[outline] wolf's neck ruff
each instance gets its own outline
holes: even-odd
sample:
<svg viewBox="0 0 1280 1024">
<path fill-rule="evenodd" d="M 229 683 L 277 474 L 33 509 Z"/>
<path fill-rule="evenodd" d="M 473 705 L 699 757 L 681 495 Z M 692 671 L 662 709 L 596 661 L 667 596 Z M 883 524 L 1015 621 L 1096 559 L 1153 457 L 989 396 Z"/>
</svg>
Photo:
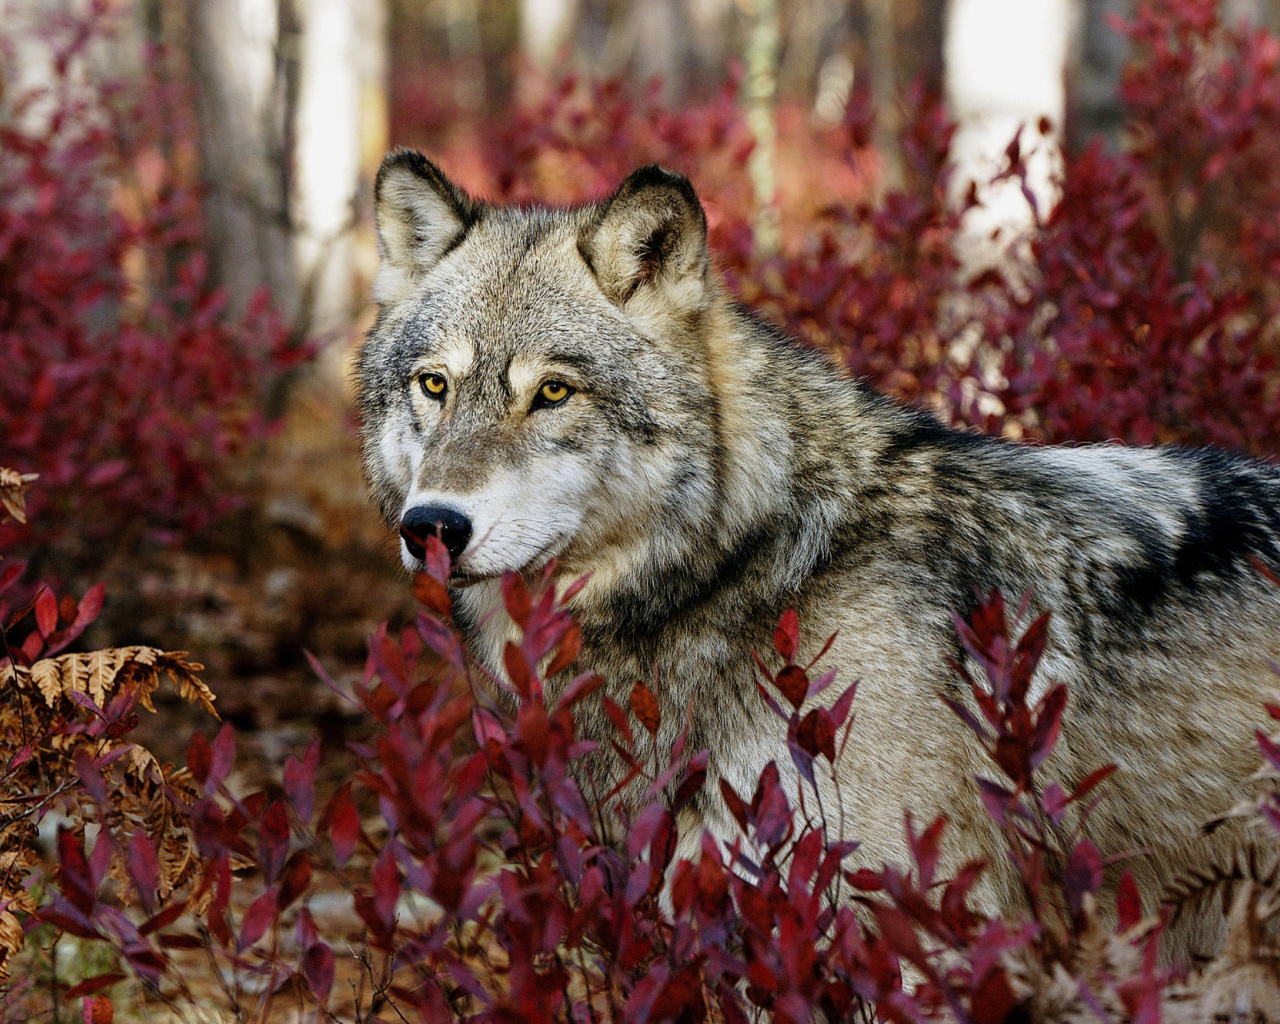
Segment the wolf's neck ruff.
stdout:
<svg viewBox="0 0 1280 1024">
<path fill-rule="evenodd" d="M 607 200 L 571 209 L 503 208 L 472 200 L 418 153 L 390 154 L 378 175 L 379 316 L 359 359 L 360 406 L 366 468 L 372 492 L 391 526 L 409 531 L 400 551 L 408 568 L 419 566 L 421 529 L 438 532 L 455 551 L 460 618 L 470 623 L 472 651 L 497 672 L 510 626 L 500 611 L 500 574 L 536 571 L 555 557 L 565 578 L 593 575 L 574 603 L 585 637 L 578 668 L 598 670 L 621 702 L 636 679 L 657 683 L 665 744 L 692 714 L 689 750 L 710 749 L 712 777 L 693 807 L 678 853 L 694 854 L 700 825 L 729 840 L 736 828 L 717 797 L 716 774 L 748 793 L 771 759 L 792 787 L 798 783 L 782 736 L 756 693 L 751 650 L 767 651 L 780 612 L 793 606 L 814 649 L 837 632 L 829 663 L 860 684 L 853 738 L 837 766 L 849 827 L 868 861 L 905 860 L 902 810 L 952 816 L 951 866 L 982 856 L 993 862 L 987 897 L 995 906 L 1016 898 L 998 842 L 970 787 L 981 757 L 938 695 L 954 691 L 948 660 L 960 655 L 950 615 L 970 608 L 975 592 L 999 588 L 1055 612 L 1042 674 L 1071 685 L 1071 710 L 1051 769 L 1070 779 L 1114 760 L 1122 765 L 1093 821 L 1104 855 L 1140 846 L 1154 852 L 1132 866 L 1149 893 L 1231 836 L 1200 837 L 1199 823 L 1230 808 L 1258 761 L 1251 734 L 1272 679 L 1264 659 L 1280 657 L 1280 598 L 1250 567 L 1251 556 L 1280 566 L 1280 476 L 1274 466 L 1225 453 L 1120 448 L 1036 449 L 955 432 L 848 379 L 823 355 L 802 347 L 730 303 L 711 266 L 702 209 L 687 179 L 652 166 L 636 172 Z M 582 732 L 606 741 L 612 728 L 597 705 L 581 708 Z"/>
</svg>

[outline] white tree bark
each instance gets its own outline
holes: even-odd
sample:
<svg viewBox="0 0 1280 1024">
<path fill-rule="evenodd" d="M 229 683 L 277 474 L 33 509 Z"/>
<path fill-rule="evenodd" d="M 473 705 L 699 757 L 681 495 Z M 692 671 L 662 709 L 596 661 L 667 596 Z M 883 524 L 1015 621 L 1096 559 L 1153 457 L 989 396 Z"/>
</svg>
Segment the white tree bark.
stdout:
<svg viewBox="0 0 1280 1024">
<path fill-rule="evenodd" d="M 519 0 L 519 17 L 520 43 L 522 51 L 535 65 L 546 69 L 551 67 L 562 47 L 569 42 L 578 11 L 578 0 Z"/>
<path fill-rule="evenodd" d="M 1009 244 L 1034 226 L 1034 216 L 1016 180 L 990 185 L 992 177 L 1003 169 L 1005 150 L 1017 131 L 1023 129 L 1023 152 L 1027 154 L 1028 183 L 1043 217 L 1049 213 L 1058 195 L 1056 180 L 1061 164 L 1061 140 L 1065 110 L 1065 74 L 1073 15 L 1073 0 L 951 0 L 947 17 L 945 49 L 946 94 L 958 126 L 950 151 L 958 169 L 953 183 L 957 195 L 963 195 L 971 182 L 977 183 L 984 206 L 967 217 L 960 256 L 973 269 L 1004 259 Z M 1051 127 L 1048 136 L 1040 137 L 1036 125 L 1044 117 Z"/>
<path fill-rule="evenodd" d="M 377 105 L 365 102 L 368 68 L 381 66 L 376 57 L 385 27 L 383 3 L 355 0 L 203 0 L 188 7 L 189 46 L 196 83 L 203 174 L 208 189 L 207 214 L 214 275 L 241 307 L 258 288 L 266 284 L 298 337 L 347 330 L 357 305 L 354 231 L 361 188 L 362 120 L 383 115 Z"/>
</svg>

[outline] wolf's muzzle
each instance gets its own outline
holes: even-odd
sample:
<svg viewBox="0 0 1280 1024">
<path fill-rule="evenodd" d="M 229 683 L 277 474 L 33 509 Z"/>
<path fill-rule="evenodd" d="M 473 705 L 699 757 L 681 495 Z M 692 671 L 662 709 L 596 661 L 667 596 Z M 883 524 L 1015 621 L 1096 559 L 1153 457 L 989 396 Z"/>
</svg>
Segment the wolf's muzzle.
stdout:
<svg viewBox="0 0 1280 1024">
<path fill-rule="evenodd" d="M 400 534 L 411 556 L 422 561 L 425 555 L 425 541 L 428 536 L 435 535 L 442 541 L 452 560 L 456 561 L 466 546 L 472 534 L 471 522 L 467 517 L 456 510 L 445 506 L 427 505 L 412 508 L 402 516 Z"/>
</svg>

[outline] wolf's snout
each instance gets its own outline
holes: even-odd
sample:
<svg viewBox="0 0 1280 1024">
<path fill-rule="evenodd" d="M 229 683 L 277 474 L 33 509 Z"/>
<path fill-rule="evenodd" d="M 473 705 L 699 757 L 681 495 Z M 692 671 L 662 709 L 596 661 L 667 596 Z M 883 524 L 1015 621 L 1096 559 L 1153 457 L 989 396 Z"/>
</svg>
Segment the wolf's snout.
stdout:
<svg viewBox="0 0 1280 1024">
<path fill-rule="evenodd" d="M 428 536 L 435 535 L 443 542 L 452 560 L 456 561 L 466 546 L 471 536 L 472 528 L 470 520 L 455 509 L 436 505 L 412 507 L 402 518 L 400 533 L 411 556 L 421 561 L 425 555 L 425 541 Z"/>
</svg>

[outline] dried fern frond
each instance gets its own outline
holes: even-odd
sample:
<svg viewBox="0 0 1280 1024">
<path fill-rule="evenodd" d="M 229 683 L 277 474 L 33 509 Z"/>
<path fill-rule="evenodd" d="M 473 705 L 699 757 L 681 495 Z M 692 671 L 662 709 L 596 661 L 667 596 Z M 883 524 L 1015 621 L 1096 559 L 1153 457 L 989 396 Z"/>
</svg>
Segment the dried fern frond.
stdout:
<svg viewBox="0 0 1280 1024">
<path fill-rule="evenodd" d="M 1264 848 L 1255 844 L 1242 844 L 1218 860 L 1201 867 L 1186 871 L 1174 878 L 1165 888 L 1161 902 L 1173 906 L 1171 921 L 1177 919 L 1185 908 L 1216 892 L 1221 893 L 1224 914 L 1230 904 L 1232 895 L 1241 883 L 1250 883 L 1264 890 L 1280 890 L 1280 858 L 1273 847 Z"/>
<path fill-rule="evenodd" d="M 24 492 L 29 483 L 37 478 L 39 474 L 22 474 L 10 468 L 0 467 L 0 506 L 8 516 L 21 524 L 26 523 Z"/>
<path fill-rule="evenodd" d="M 1280 1021 L 1280 955 L 1267 933 L 1267 922 L 1277 911 L 1276 895 L 1246 881 L 1237 891 L 1227 918 L 1227 936 L 1219 956 L 1179 984 L 1170 985 L 1165 991 L 1161 1017 L 1170 1024 L 1198 1024 L 1207 1021 L 1250 1023 Z"/>
<path fill-rule="evenodd" d="M 194 674 L 204 668 L 201 664 L 187 661 L 185 651 L 166 652 L 152 647 L 134 646 L 102 650 L 80 654 L 66 654 L 38 661 L 30 667 L 10 666 L 0 676 L 0 685 L 15 685 L 22 689 L 37 688 L 50 708 L 73 692 L 85 694 L 99 707 L 104 707 L 110 697 L 128 688 L 136 692 L 138 701 L 146 710 L 155 711 L 151 698 L 165 676 L 169 678 L 176 694 L 191 703 L 198 704 L 218 718 L 214 705 L 216 695 Z"/>
<path fill-rule="evenodd" d="M 0 667 L 0 763 L 10 766 L 0 788 L 0 985 L 8 978 L 8 964 L 23 942 L 22 918 L 35 910 L 25 879 L 41 860 L 37 852 L 35 821 L 59 799 L 74 821 L 85 821 L 78 804 L 88 798 L 75 783 L 77 755 L 84 751 L 106 764 L 104 783 L 123 852 L 130 836 L 143 831 L 155 845 L 158 857 L 158 897 L 164 901 L 189 882 L 199 868 L 199 857 L 186 814 L 201 794 L 187 769 L 160 763 L 146 748 L 123 740 L 133 725 L 121 718 L 122 731 L 96 735 L 69 726 L 86 718 L 85 697 L 105 712 L 113 698 L 126 693 L 147 710 L 155 711 L 151 698 L 167 676 L 177 695 L 216 716 L 214 693 L 196 676 L 203 666 L 188 660 L 185 652 L 138 646 L 51 657 L 27 666 Z M 133 883 L 119 851 L 108 870 L 122 899 L 131 900 Z M 124 756 L 108 760 L 107 754 L 125 744 Z"/>
</svg>

